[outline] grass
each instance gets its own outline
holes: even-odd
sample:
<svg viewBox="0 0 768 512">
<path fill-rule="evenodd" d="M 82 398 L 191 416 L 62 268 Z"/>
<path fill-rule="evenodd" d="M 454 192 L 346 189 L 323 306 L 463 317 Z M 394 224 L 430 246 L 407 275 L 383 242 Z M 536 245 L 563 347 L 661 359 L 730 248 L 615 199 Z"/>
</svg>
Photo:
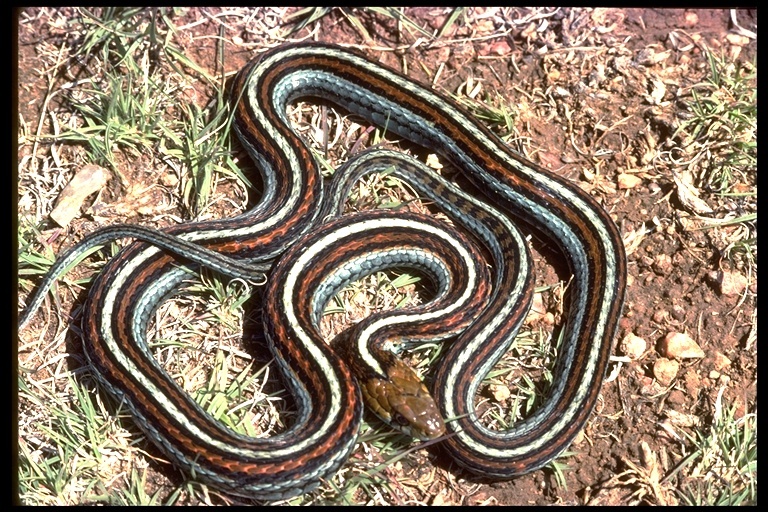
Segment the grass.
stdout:
<svg viewBox="0 0 768 512">
<path fill-rule="evenodd" d="M 29 425 L 19 424 L 27 434 L 19 438 L 19 480 L 22 503 L 29 505 L 62 505 L 74 502 L 103 502 L 109 499 L 110 491 L 108 482 L 115 479 L 113 466 L 119 458 L 134 457 L 137 450 L 131 446 L 128 433 L 118 426 L 117 418 L 127 416 L 119 408 L 108 415 L 90 385 L 79 382 L 80 372 L 78 376 L 72 374 L 56 375 L 68 384 L 63 390 L 57 390 L 50 379 L 41 381 L 19 377 L 19 400 Z M 115 453 L 122 454 L 116 459 Z"/>
<path fill-rule="evenodd" d="M 737 201 L 742 209 L 749 213 L 729 215 L 724 219 L 709 219 L 700 229 L 720 228 L 736 225 L 740 227 L 738 234 L 723 251 L 732 261 L 745 260 L 751 267 L 756 264 L 756 213 L 757 129 L 756 65 L 751 63 L 731 62 L 727 57 L 706 49 L 705 54 L 709 71 L 705 80 L 690 87 L 691 97 L 685 117 L 674 135 L 680 140 L 685 156 L 683 160 L 689 162 L 695 178 L 694 182 L 703 192 L 716 195 L 721 199 Z"/>
<path fill-rule="evenodd" d="M 290 33 L 295 33 L 316 23 L 323 18 L 335 12 L 344 17 L 348 22 L 362 37 L 367 43 L 374 40 L 367 29 L 366 24 L 361 18 L 364 13 L 366 16 L 377 15 L 384 19 L 392 19 L 407 32 L 418 37 L 433 37 L 434 35 L 404 14 L 404 8 L 382 7 L 358 8 L 338 8 L 317 7 L 302 9 L 288 16 L 286 21 L 294 23 Z M 463 11 L 463 8 L 455 8 L 445 22 L 436 36 L 441 37 L 459 17 Z"/>
<path fill-rule="evenodd" d="M 756 505 L 757 501 L 757 416 L 753 413 L 737 416 L 735 407 L 723 406 L 722 389 L 717 398 L 714 416 L 708 429 L 696 430 L 693 435 L 688 435 L 694 449 L 682 462 L 679 469 L 685 469 L 685 478 L 678 493 L 683 504 L 694 506 L 712 505 L 727 506 Z"/>
<path fill-rule="evenodd" d="M 735 185 L 750 181 L 749 174 L 757 168 L 757 149 L 756 134 L 757 124 L 756 89 L 754 85 L 756 78 L 755 65 L 734 63 L 712 51 L 706 51 L 709 75 L 705 81 L 691 87 L 690 118 L 680 124 L 677 135 L 684 134 L 690 152 L 707 153 L 706 158 L 700 168 L 697 178 L 697 185 L 707 190 L 721 194 L 733 194 Z"/>
<path fill-rule="evenodd" d="M 124 150 L 137 156 L 143 151 L 148 151 L 160 139 L 157 130 L 160 119 L 159 113 L 167 107 L 165 103 L 169 98 L 154 81 L 148 80 L 142 83 L 134 83 L 134 75 L 110 75 L 105 83 L 99 84 L 98 88 L 78 90 L 83 96 L 73 97 L 72 105 L 80 115 L 85 125 L 59 134 L 54 140 L 64 143 L 85 144 L 90 157 L 98 164 L 106 165 L 119 174 L 119 166 L 115 159 L 115 150 Z M 120 176 L 124 184 L 127 178 Z"/>
</svg>

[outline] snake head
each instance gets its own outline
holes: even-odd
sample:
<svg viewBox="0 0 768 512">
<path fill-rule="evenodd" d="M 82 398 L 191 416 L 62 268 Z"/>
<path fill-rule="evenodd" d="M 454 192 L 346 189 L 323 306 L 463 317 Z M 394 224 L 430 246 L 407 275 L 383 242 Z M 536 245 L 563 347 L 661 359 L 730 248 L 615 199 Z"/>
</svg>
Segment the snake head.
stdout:
<svg viewBox="0 0 768 512">
<path fill-rule="evenodd" d="M 445 433 L 445 425 L 434 400 L 421 380 L 415 372 L 399 359 L 393 358 L 387 366 L 387 379 L 380 376 L 367 378 L 361 386 L 366 403 L 381 419 L 393 428 L 420 440 L 429 440 L 439 437 Z"/>
</svg>

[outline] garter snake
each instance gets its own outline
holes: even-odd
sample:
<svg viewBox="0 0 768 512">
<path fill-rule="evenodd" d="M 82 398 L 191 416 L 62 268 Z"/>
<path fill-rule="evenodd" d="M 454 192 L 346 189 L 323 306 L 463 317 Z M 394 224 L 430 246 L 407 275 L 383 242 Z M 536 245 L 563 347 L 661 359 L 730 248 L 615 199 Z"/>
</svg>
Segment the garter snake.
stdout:
<svg viewBox="0 0 768 512">
<path fill-rule="evenodd" d="M 354 220 L 342 217 L 320 226 L 324 193 L 318 169 L 309 150 L 289 126 L 285 105 L 300 98 L 319 97 L 412 142 L 440 153 L 486 194 L 494 208 L 470 207 L 481 221 L 464 220 L 493 256 L 492 290 L 478 316 L 449 347 L 434 376 L 433 397 L 449 435 L 442 443 L 462 466 L 483 476 L 510 477 L 540 468 L 567 447 L 585 423 L 596 403 L 623 304 L 626 264 L 621 235 L 605 209 L 578 187 L 515 153 L 451 99 L 369 59 L 329 44 L 303 44 L 279 46 L 250 63 L 234 78 L 235 130 L 262 174 L 265 192 L 255 207 L 235 218 L 184 224 L 168 229 L 158 246 L 151 240 L 134 242 L 112 259 L 93 283 L 83 313 L 85 351 L 98 377 L 114 395 L 126 402 L 149 437 L 178 465 L 199 479 L 229 491 L 272 500 L 308 491 L 342 464 L 353 447 L 361 414 L 360 391 L 336 354 L 309 334 L 323 300 L 368 260 L 329 268 L 325 280 L 313 280 L 312 266 L 321 261 L 301 255 L 333 252 L 334 240 L 366 223 L 371 237 L 387 232 L 386 240 L 396 236 L 387 224 L 397 225 L 430 241 L 437 239 L 427 219 L 383 220 L 375 215 Z M 147 349 L 144 332 L 154 309 L 184 278 L 176 250 L 160 250 L 175 237 L 220 255 L 226 272 L 226 258 L 251 265 L 251 272 L 261 272 L 298 239 L 302 239 L 274 267 L 280 279 L 270 278 L 265 309 L 266 330 L 299 406 L 299 419 L 286 433 L 266 440 L 247 438 L 214 423 L 162 370 Z M 479 423 L 472 404 L 481 380 L 507 350 L 530 304 L 531 281 L 527 251 L 516 229 L 503 219 L 517 215 L 558 247 L 573 275 L 561 349 L 550 394 L 536 412 L 504 431 L 491 431 Z M 386 246 L 372 258 L 422 268 L 438 282 L 463 271 L 427 257 L 431 252 L 405 240 L 402 246 Z M 204 252 L 182 260 L 207 265 Z M 358 335 L 366 337 L 380 327 L 364 324 Z M 457 238 L 446 234 L 447 251 L 458 246 Z M 315 283 L 323 294 L 300 286 L 306 281 Z M 300 297 L 279 282 L 304 290 Z M 352 259 L 366 247 L 354 244 Z M 460 223 L 467 210 L 453 210 Z M 358 351 L 367 362 L 366 347 L 358 345 Z M 343 192 L 327 194 L 332 204 Z M 477 258 L 463 258 L 466 266 Z M 34 311 L 26 310 L 23 321 Z"/>
</svg>

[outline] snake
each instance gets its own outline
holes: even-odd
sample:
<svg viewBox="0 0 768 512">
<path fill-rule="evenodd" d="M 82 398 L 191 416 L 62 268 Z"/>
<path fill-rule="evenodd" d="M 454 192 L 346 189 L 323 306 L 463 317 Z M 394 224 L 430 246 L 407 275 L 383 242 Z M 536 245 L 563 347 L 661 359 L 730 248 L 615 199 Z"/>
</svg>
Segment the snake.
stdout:
<svg viewBox="0 0 768 512">
<path fill-rule="evenodd" d="M 107 263 L 92 284 L 81 316 L 84 347 L 91 368 L 108 391 L 128 406 L 139 425 L 172 462 L 196 479 L 227 492 L 267 500 L 282 499 L 311 491 L 340 468 L 354 448 L 361 421 L 363 395 L 372 410 L 390 424 L 420 439 L 434 439 L 464 469 L 489 478 L 510 478 L 539 469 L 561 454 L 585 425 L 598 399 L 623 307 L 626 282 L 626 257 L 621 233 L 609 214 L 592 196 L 577 185 L 518 154 L 453 99 L 353 50 L 322 43 L 283 44 L 250 61 L 234 78 L 231 91 L 235 132 L 260 172 L 265 188 L 256 205 L 232 218 L 183 223 L 163 230 L 121 224 L 95 233 L 60 257 L 31 297 L 18 325 L 26 325 L 59 273 L 88 247 L 122 237 L 136 238 Z M 268 438 L 253 438 L 237 433 L 213 420 L 156 362 L 146 340 L 146 329 L 157 307 L 180 288 L 190 269 L 202 267 L 254 281 L 266 277 L 263 308 L 265 335 L 297 405 L 298 416 L 285 432 Z M 509 349 L 530 307 L 533 287 L 530 252 L 514 221 L 518 219 L 557 249 L 572 276 L 552 387 L 536 411 L 504 430 L 483 426 L 473 404 L 483 379 Z M 467 192 L 409 157 L 379 149 L 357 155 L 330 185 L 324 184 L 313 153 L 290 125 L 286 105 L 301 99 L 320 99 L 443 157 L 474 186 Z M 328 301 L 348 283 L 376 271 L 395 267 L 411 268 L 426 275 L 437 292 L 428 303 L 367 318 L 329 345 L 319 334 L 319 320 Z M 356 178 L 373 171 L 395 172 L 432 200 L 468 235 L 414 213 L 367 212 L 343 216 L 339 208 Z M 396 342 L 417 339 L 448 340 L 431 379 L 431 390 L 393 355 Z"/>
</svg>

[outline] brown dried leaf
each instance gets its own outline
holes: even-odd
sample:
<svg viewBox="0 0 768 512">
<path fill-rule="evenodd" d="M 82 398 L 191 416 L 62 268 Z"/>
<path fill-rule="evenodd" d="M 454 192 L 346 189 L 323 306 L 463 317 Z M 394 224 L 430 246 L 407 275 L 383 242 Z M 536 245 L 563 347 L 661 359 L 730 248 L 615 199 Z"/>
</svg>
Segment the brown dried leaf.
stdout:
<svg viewBox="0 0 768 512">
<path fill-rule="evenodd" d="M 76 173 L 72 179 L 65 187 L 58 196 L 55 208 L 50 214 L 51 219 L 62 227 L 66 227 L 79 212 L 82 205 L 86 198 L 93 193 L 102 189 L 109 180 L 111 176 L 108 170 L 96 165 L 86 165 Z"/>
</svg>

